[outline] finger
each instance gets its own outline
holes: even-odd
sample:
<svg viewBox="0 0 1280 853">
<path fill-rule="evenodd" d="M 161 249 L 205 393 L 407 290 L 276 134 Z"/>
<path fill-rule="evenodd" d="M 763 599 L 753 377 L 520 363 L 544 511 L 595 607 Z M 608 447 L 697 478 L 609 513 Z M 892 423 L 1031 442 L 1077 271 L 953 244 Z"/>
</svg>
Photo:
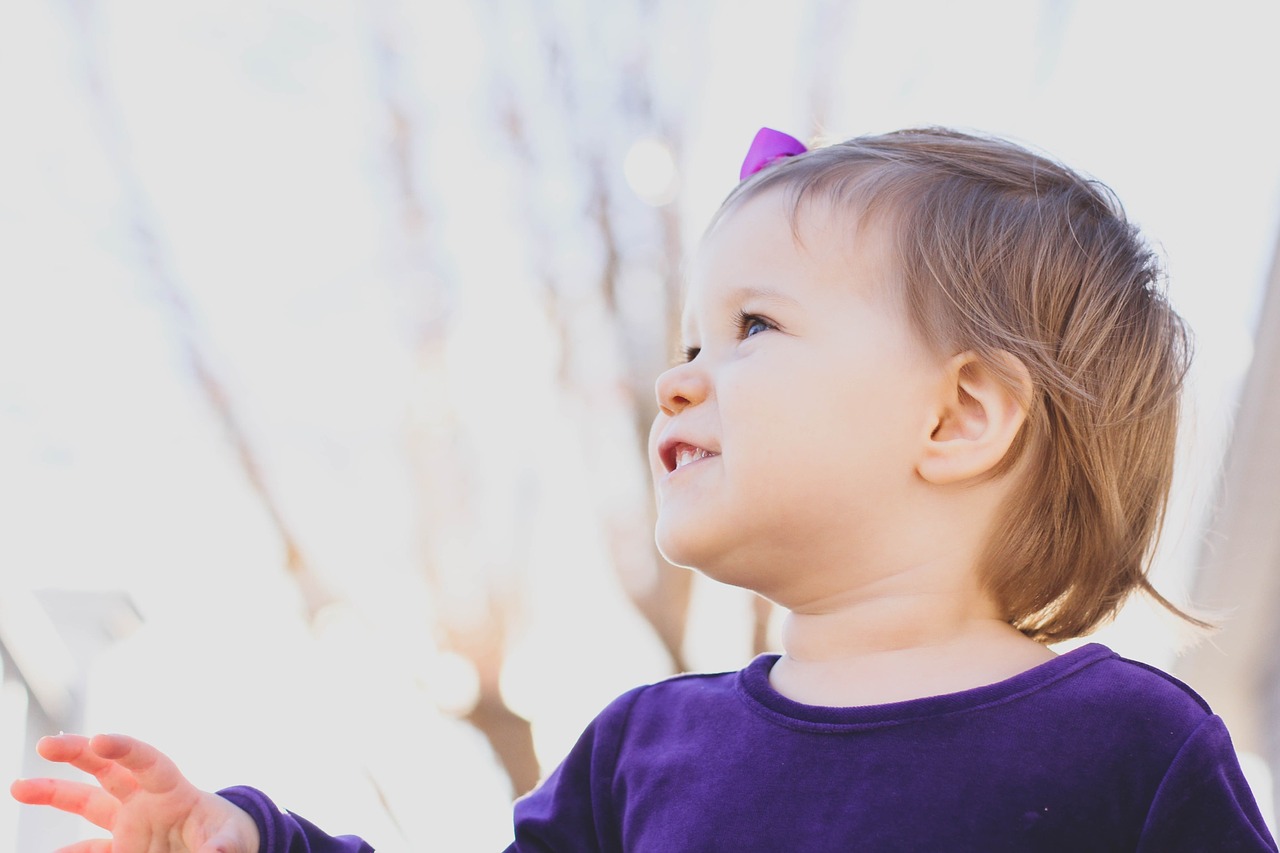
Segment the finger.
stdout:
<svg viewBox="0 0 1280 853">
<path fill-rule="evenodd" d="M 184 784 L 188 784 L 172 760 L 151 745 L 127 735 L 96 735 L 90 742 L 90 748 L 100 757 L 115 762 L 131 771 L 138 784 L 146 791 L 159 794 L 170 792 Z"/>
<path fill-rule="evenodd" d="M 45 759 L 58 762 L 66 762 L 86 748 L 89 742 L 87 737 L 76 734 L 61 734 L 54 736 L 47 736 L 40 739 L 37 744 L 37 752 Z"/>
<path fill-rule="evenodd" d="M 17 780 L 11 785 L 10 792 L 17 801 L 30 805 L 45 805 L 83 817 L 101 828 L 110 830 L 114 823 L 119 807 L 119 801 L 95 785 L 63 779 L 38 778 Z"/>
<path fill-rule="evenodd" d="M 139 786 L 129 771 L 115 763 L 98 755 L 91 747 L 91 741 L 82 735 L 63 735 L 41 738 L 36 750 L 48 760 L 66 763 L 94 776 L 105 789 L 118 799 L 123 800 L 136 791 Z"/>
</svg>

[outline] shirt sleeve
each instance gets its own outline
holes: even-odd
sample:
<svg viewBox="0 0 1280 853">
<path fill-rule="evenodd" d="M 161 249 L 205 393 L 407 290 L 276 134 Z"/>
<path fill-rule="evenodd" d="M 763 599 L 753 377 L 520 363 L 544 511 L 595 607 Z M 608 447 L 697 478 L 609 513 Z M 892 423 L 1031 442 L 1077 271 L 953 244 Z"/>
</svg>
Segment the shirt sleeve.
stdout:
<svg viewBox="0 0 1280 853">
<path fill-rule="evenodd" d="M 1241 769 L 1227 730 L 1219 716 L 1209 716 L 1188 738 L 1167 771 L 1149 811 L 1137 853 L 1176 853 L 1208 850 L 1246 853 L 1276 853 L 1276 843 L 1267 828 Z"/>
<path fill-rule="evenodd" d="M 260 841 L 259 853 L 373 853 L 374 848 L 358 837 L 347 835 L 334 837 L 327 834 L 305 819 L 279 808 L 262 792 L 248 786 L 238 786 L 217 791 L 219 795 L 248 813 L 257 825 Z"/>
<path fill-rule="evenodd" d="M 631 691 L 615 700 L 588 726 L 561 765 L 534 790 L 516 802 L 514 809 L 515 841 L 506 849 L 509 853 L 622 853 L 621 822 L 614 789 L 617 761 L 627 721 L 636 698 L 645 688 L 641 687 Z"/>
</svg>

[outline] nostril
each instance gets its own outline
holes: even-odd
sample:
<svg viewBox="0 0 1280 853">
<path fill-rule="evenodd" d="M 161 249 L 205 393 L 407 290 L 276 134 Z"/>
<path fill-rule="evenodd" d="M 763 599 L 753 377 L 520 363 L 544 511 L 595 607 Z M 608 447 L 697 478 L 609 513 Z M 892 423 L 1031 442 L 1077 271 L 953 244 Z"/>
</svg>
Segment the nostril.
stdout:
<svg viewBox="0 0 1280 853">
<path fill-rule="evenodd" d="M 679 395 L 673 395 L 659 399 L 659 408 L 662 413 L 668 417 L 672 417 L 681 411 L 690 404 L 689 398 Z"/>
<path fill-rule="evenodd" d="M 657 404 L 666 412 L 677 413 L 688 407 L 698 405 L 709 393 L 708 381 L 702 370 L 690 368 L 687 364 L 673 367 L 659 376 L 655 386 Z"/>
<path fill-rule="evenodd" d="M 667 401 L 667 407 L 673 416 L 683 411 L 688 406 L 688 400 L 683 397 L 674 397 Z"/>
</svg>

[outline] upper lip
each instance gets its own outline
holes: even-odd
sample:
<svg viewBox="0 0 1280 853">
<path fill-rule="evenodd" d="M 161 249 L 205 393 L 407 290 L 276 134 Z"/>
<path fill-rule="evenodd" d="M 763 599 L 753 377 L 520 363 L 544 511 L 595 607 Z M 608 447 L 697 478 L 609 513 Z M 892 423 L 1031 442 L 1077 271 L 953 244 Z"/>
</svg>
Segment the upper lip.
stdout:
<svg viewBox="0 0 1280 853">
<path fill-rule="evenodd" d="M 703 445 L 679 436 L 665 436 L 658 445 L 658 456 L 667 472 L 675 471 L 677 454 L 680 446 L 686 446 L 694 449 L 703 450 L 710 454 L 718 453 Z"/>
</svg>

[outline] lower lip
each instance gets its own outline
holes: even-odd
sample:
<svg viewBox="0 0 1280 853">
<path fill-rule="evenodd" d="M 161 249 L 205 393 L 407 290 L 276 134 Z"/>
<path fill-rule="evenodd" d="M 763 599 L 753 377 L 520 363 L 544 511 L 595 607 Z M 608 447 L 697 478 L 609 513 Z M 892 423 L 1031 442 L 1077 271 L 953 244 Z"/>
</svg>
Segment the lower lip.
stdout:
<svg viewBox="0 0 1280 853">
<path fill-rule="evenodd" d="M 703 456 L 696 459 L 672 470 L 667 473 L 665 479 L 669 478 L 697 465 L 708 460 L 718 458 L 719 453 L 706 456 Z"/>
</svg>

